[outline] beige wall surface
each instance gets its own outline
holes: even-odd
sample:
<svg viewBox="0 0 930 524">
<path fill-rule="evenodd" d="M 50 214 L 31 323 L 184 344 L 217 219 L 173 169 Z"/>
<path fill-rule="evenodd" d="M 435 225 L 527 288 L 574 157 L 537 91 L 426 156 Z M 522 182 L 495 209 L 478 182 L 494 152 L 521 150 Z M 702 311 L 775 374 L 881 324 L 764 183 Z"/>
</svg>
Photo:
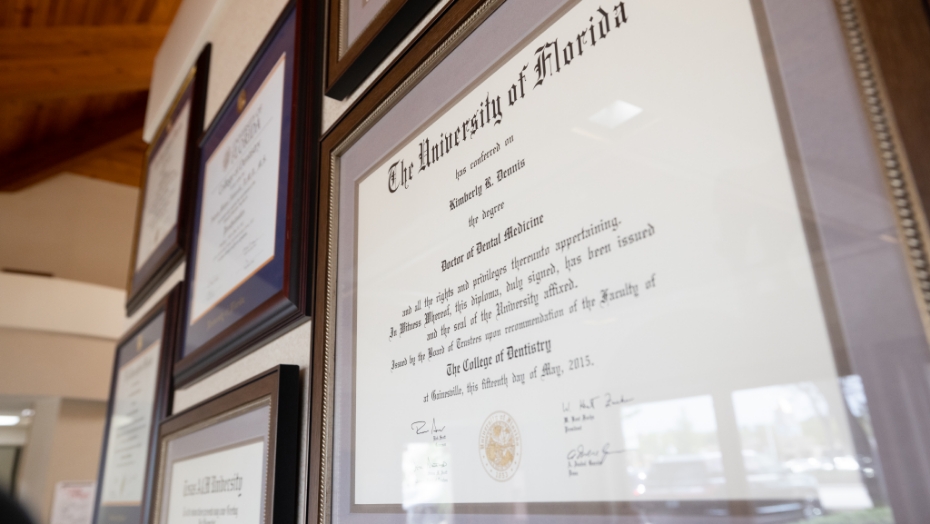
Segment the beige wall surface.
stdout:
<svg viewBox="0 0 930 524">
<path fill-rule="evenodd" d="M 112 340 L 16 329 L 0 328 L 0 395 L 24 395 L 66 397 L 105 401 L 108 396 L 115 344 Z"/>
<path fill-rule="evenodd" d="M 16 496 L 36 518 L 42 517 L 41 523 L 47 522 L 48 508 L 44 508 L 46 497 L 45 488 L 50 474 L 51 452 L 54 445 L 56 429 L 61 406 L 61 398 L 53 397 L 39 400 L 34 403 L 35 414 L 32 421 L 26 446 L 23 451 L 22 459 L 17 476 Z"/>
<path fill-rule="evenodd" d="M 59 481 L 93 480 L 97 477 L 107 404 L 102 401 L 94 401 L 52 398 L 36 402 L 36 412 L 28 441 L 24 451 L 18 478 L 17 494 L 40 523 L 48 523 L 56 485 Z"/>
<path fill-rule="evenodd" d="M 24 427 L 0 427 L 0 446 L 21 446 L 26 443 L 28 436 L 28 430 Z"/>
<path fill-rule="evenodd" d="M 56 278 L 0 273 L 0 327 L 62 333 L 111 339 L 117 339 L 122 332 L 122 324 L 125 307 L 126 293 L 122 290 L 101 285 Z"/>
<path fill-rule="evenodd" d="M 61 403 L 55 436 L 51 449 L 50 465 L 46 479 L 44 507 L 45 511 L 50 511 L 52 505 L 56 482 L 70 480 L 93 480 L 97 478 L 107 405 L 106 402 L 64 399 Z M 42 520 L 47 521 L 47 512 Z"/>
<path fill-rule="evenodd" d="M 135 212 L 138 189 L 122 185 L 69 174 L 62 174 L 14 193 L 0 193 L 0 267 L 52 273 L 56 277 L 93 283 L 122 289 L 126 286 L 135 217 Z"/>
</svg>

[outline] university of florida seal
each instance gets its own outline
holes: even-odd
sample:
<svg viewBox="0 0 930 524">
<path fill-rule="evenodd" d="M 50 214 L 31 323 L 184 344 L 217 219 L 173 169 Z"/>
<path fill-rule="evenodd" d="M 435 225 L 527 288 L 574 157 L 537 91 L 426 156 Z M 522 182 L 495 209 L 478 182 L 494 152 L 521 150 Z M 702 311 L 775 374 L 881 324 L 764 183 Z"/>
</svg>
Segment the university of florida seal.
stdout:
<svg viewBox="0 0 930 524">
<path fill-rule="evenodd" d="M 520 432 L 513 418 L 505 412 L 499 411 L 491 414 L 484 422 L 479 433 L 479 453 L 480 459 L 487 473 L 496 480 L 505 481 L 511 478 L 519 467 L 522 451 L 522 442 Z"/>
</svg>

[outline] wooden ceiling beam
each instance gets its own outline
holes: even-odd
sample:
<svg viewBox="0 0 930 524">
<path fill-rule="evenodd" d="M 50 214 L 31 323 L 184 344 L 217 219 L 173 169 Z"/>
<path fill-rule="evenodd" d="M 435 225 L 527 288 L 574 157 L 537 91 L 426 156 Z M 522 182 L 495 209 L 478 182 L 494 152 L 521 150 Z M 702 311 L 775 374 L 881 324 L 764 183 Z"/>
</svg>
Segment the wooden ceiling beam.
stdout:
<svg viewBox="0 0 930 524">
<path fill-rule="evenodd" d="M 0 191 L 15 191 L 62 172 L 71 171 L 112 150 L 126 147 L 126 144 L 141 139 L 141 132 L 144 122 L 146 101 L 142 99 L 128 109 L 98 120 L 84 123 L 72 132 L 29 148 L 16 151 L 4 157 L 0 157 Z"/>
<path fill-rule="evenodd" d="M 155 56 L 168 29 L 167 25 L 134 25 L 15 28 L 0 29 L 0 99 L 16 99 L 37 100 L 85 95 L 139 91 L 148 90 Z"/>
</svg>

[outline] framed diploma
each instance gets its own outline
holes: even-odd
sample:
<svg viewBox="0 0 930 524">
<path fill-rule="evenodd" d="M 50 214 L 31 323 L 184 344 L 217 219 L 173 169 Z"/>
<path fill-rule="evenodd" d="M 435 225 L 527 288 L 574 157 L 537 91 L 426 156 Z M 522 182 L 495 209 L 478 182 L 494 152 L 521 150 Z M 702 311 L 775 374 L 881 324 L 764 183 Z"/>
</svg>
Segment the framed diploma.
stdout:
<svg viewBox="0 0 930 524">
<path fill-rule="evenodd" d="M 177 284 L 117 345 L 110 390 L 109 401 L 93 523 L 98 524 L 143 524 L 148 511 L 151 493 L 151 476 L 155 450 L 154 441 L 157 436 L 160 423 L 171 411 L 171 378 L 172 360 L 177 347 L 181 293 L 181 284 Z"/>
<path fill-rule="evenodd" d="M 165 420 L 159 434 L 157 467 L 155 481 L 157 487 L 150 522 L 163 524 L 242 523 L 262 523 L 269 524 L 292 523 L 296 517 L 299 428 L 299 379 L 297 366 L 281 365 Z"/>
<path fill-rule="evenodd" d="M 144 161 L 128 287 L 127 312 L 133 314 L 183 259 L 187 241 L 192 185 L 197 167 L 198 140 L 204 126 L 204 112 L 211 46 L 207 44 L 190 70 L 146 152 Z"/>
<path fill-rule="evenodd" d="M 315 136 L 297 115 L 303 114 L 313 89 L 297 90 L 296 64 L 300 60 L 296 38 L 299 16 L 293 2 L 284 11 L 202 138 L 199 170 L 187 274 L 185 333 L 175 379 L 182 385 L 219 362 L 305 318 L 307 295 L 308 234 L 311 180 L 300 171 L 305 158 L 315 157 L 314 147 L 297 147 Z"/>
<path fill-rule="evenodd" d="M 329 10 L 326 83 L 326 95 L 340 100 L 349 96 L 395 47 L 420 21 L 439 0 L 329 0 Z"/>
<path fill-rule="evenodd" d="M 666 0 L 479 0 L 454 2 L 322 140 L 316 312 L 311 423 L 312 486 L 308 512 L 321 523 L 490 522 L 572 523 L 785 523 L 843 514 L 876 522 L 910 522 L 930 513 L 930 480 L 915 462 L 929 444 L 930 420 L 916 420 L 902 406 L 930 406 L 926 257 L 924 217 L 857 6 L 852 0 L 712 0 L 694 3 Z"/>
</svg>

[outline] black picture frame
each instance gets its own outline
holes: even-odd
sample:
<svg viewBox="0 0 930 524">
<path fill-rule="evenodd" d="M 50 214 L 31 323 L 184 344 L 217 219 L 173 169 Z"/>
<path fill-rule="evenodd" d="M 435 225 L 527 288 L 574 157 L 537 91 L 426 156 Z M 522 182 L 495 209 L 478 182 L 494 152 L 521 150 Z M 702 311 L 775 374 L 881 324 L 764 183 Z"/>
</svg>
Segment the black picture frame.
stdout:
<svg viewBox="0 0 930 524">
<path fill-rule="evenodd" d="M 350 45 L 347 41 L 347 26 L 350 7 L 346 4 L 354 0 L 329 0 L 329 12 L 327 28 L 327 46 L 326 95 L 336 99 L 342 100 L 349 96 L 410 32 L 438 2 L 438 0 L 387 0 L 377 13 Z"/>
<path fill-rule="evenodd" d="M 161 522 L 160 517 L 164 504 L 169 501 L 166 472 L 173 463 L 168 445 L 171 440 L 210 430 L 217 425 L 257 411 L 267 406 L 268 412 L 265 453 L 264 490 L 262 497 L 264 512 L 263 522 L 270 524 L 294 523 L 297 507 L 298 461 L 300 434 L 299 392 L 300 388 L 299 369 L 297 365 L 279 365 L 164 420 L 159 431 L 154 479 L 157 489 L 150 512 L 150 522 Z M 201 456 L 224 450 L 255 439 L 254 435 L 240 437 L 233 432 L 223 435 L 225 440 L 207 439 L 208 445 L 197 450 L 192 456 Z M 256 432 L 263 428 L 252 425 L 247 429 Z M 192 455 L 178 457 L 182 461 Z"/>
<path fill-rule="evenodd" d="M 772 92 L 806 235 L 832 342 L 837 373 L 841 378 L 862 377 L 878 446 L 858 455 L 863 464 L 880 464 L 888 490 L 885 501 L 897 520 L 917 519 L 930 512 L 930 484 L 911 458 L 927 445 L 928 425 L 905 414 L 899 406 L 930 403 L 930 388 L 920 374 L 930 360 L 927 329 L 930 298 L 927 265 L 928 226 L 918 190 L 928 178 L 921 152 L 907 149 L 902 139 L 924 136 L 912 127 L 897 128 L 897 122 L 926 118 L 926 111 L 907 115 L 908 108 L 926 105 L 885 87 L 899 87 L 900 79 L 883 76 L 866 27 L 881 24 L 867 15 L 881 3 L 837 0 L 816 6 L 819 18 L 807 18 L 783 11 L 768 12 L 771 2 L 751 1 L 760 40 Z M 339 362 L 352 361 L 352 348 L 337 350 L 340 328 L 351 333 L 352 314 L 336 310 L 338 301 L 351 294 L 352 283 L 341 279 L 338 257 L 341 232 L 352 227 L 339 222 L 339 198 L 355 189 L 349 185 L 340 186 L 340 156 L 398 106 L 483 23 L 493 17 L 506 2 L 495 0 L 463 0 L 453 3 L 383 73 L 321 139 L 320 195 L 315 310 L 327 312 L 314 323 L 310 418 L 310 485 L 307 510 L 319 522 L 396 522 L 405 517 L 399 507 L 354 507 L 354 500 L 338 508 L 334 498 L 352 499 L 347 483 L 336 485 L 334 470 L 352 470 L 355 450 L 344 442 L 355 417 L 352 386 L 340 385 Z M 464 522 L 507 522 L 517 517 L 532 522 L 569 522 L 582 516 L 590 522 L 637 522 L 648 517 L 679 522 L 747 522 L 767 511 L 756 499 L 716 500 L 706 505 L 693 501 L 641 501 L 571 505 L 559 503 L 508 503 L 424 508 L 422 515 L 451 511 Z M 871 254 L 856 262 L 850 251 L 839 253 L 850 233 L 814 215 L 829 206 L 855 207 L 855 198 L 829 200 L 853 187 L 881 204 L 882 227 L 888 227 L 885 240 L 870 237 L 861 249 Z M 846 126 L 836 124 L 838 116 L 861 132 L 868 161 L 858 162 L 862 171 L 848 180 L 849 186 L 833 186 L 821 179 L 851 172 L 844 166 L 843 146 L 818 140 Z M 904 68 L 921 80 L 927 65 L 899 46 L 904 37 L 891 26 L 883 26 L 882 39 L 900 38 L 895 68 Z M 830 35 L 828 63 L 817 63 L 800 36 Z M 438 103 L 436 113 L 416 114 L 421 126 L 449 107 Z M 883 4 L 880 9 L 901 14 L 916 6 Z M 895 310 L 876 296 L 894 288 Z M 840 85 L 848 96 L 840 105 L 837 90 L 825 92 Z M 909 17 L 909 24 L 926 29 L 926 21 Z M 785 76 L 778 75 L 785 59 L 792 68 Z M 825 81 L 832 73 L 841 77 L 842 83 Z M 433 86 L 468 85 L 436 81 Z M 864 441 L 862 427 L 855 428 L 860 443 Z M 333 398 L 350 399 L 340 408 Z M 344 423 L 341 435 L 333 428 Z M 416 93 L 429 100 L 431 93 Z"/>
<path fill-rule="evenodd" d="M 188 239 L 193 187 L 197 164 L 198 142 L 204 126 L 204 115 L 212 45 L 207 43 L 198 56 L 195 65 L 191 67 L 145 153 L 137 209 L 137 215 L 127 282 L 127 297 L 126 308 L 128 316 L 134 314 L 179 264 L 184 260 Z M 178 210 L 175 226 L 168 232 L 143 263 L 137 269 L 139 244 L 147 192 L 149 168 L 151 158 L 161 145 L 187 102 L 190 106 L 188 126 L 185 138 L 185 155 L 181 176 Z"/>
<path fill-rule="evenodd" d="M 155 442 L 161 422 L 170 414 L 172 407 L 172 366 L 177 347 L 180 307 L 183 283 L 179 283 L 163 298 L 117 343 L 112 372 L 103 442 L 98 477 L 98 487 L 95 497 L 93 523 L 98 524 L 142 524 L 146 522 L 152 495 L 152 479 L 155 454 Z M 104 513 L 101 504 L 105 483 L 107 455 L 113 419 L 120 368 L 155 340 L 160 340 L 159 358 L 148 442 L 145 453 L 146 461 L 144 468 L 144 486 L 140 505 L 115 505 L 111 517 L 110 512 Z"/>
<path fill-rule="evenodd" d="M 188 383 L 218 364 L 281 333 L 294 324 L 307 318 L 308 312 L 313 222 L 316 188 L 315 177 L 308 168 L 315 161 L 319 123 L 317 117 L 319 103 L 316 58 L 318 2 L 291 2 L 286 6 L 244 71 L 201 139 L 190 232 L 189 254 L 185 280 L 188 284 L 185 299 L 184 333 L 175 367 L 175 381 L 179 386 Z M 197 273 L 205 166 L 214 150 L 238 120 L 239 114 L 247 105 L 255 88 L 270 76 L 279 60 L 283 60 L 284 75 L 281 153 L 279 164 L 275 246 L 273 259 L 239 282 L 224 298 L 219 299 L 192 322 L 191 304 L 197 284 Z"/>
</svg>

